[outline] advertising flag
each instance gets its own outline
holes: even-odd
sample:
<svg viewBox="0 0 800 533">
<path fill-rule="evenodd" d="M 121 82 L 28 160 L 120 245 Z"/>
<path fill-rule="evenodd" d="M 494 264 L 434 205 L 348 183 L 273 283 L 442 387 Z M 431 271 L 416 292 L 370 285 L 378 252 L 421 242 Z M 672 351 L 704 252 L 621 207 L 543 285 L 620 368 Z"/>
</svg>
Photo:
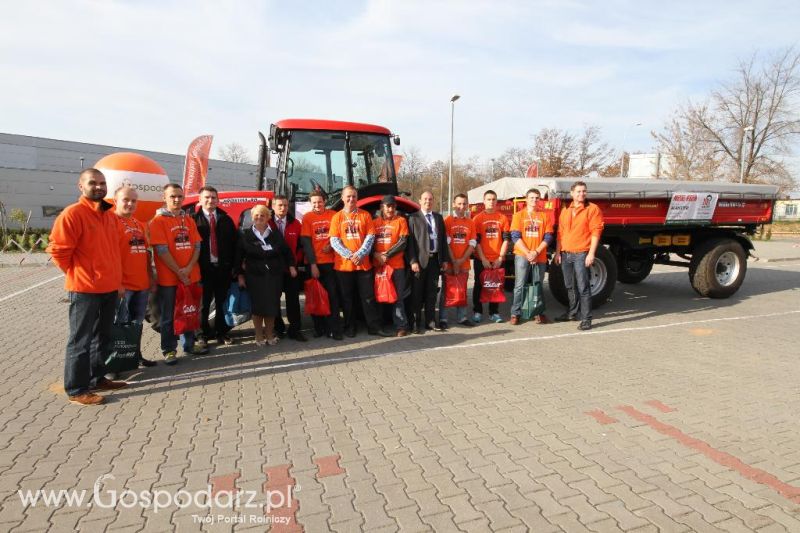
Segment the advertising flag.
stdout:
<svg viewBox="0 0 800 533">
<path fill-rule="evenodd" d="M 198 193 L 200 188 L 204 187 L 208 171 L 210 150 L 213 139 L 213 135 L 204 135 L 198 137 L 192 141 L 187 151 L 184 172 L 183 182 L 184 194 L 189 195 Z"/>
<path fill-rule="evenodd" d="M 526 173 L 526 177 L 533 178 L 539 177 L 539 173 L 538 166 L 537 162 L 533 162 L 527 169 Z"/>
</svg>

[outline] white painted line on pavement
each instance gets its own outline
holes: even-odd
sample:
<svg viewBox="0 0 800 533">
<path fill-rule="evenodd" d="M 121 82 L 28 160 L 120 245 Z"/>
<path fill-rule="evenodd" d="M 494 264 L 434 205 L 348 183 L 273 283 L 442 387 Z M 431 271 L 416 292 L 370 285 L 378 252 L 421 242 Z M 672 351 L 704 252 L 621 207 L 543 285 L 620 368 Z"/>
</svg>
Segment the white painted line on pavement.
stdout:
<svg viewBox="0 0 800 533">
<path fill-rule="evenodd" d="M 607 330 L 597 329 L 552 335 L 526 337 L 465 344 L 461 344 L 391 352 L 337 357 L 329 357 L 303 361 L 279 363 L 244 369 L 230 369 L 206 370 L 171 376 L 163 376 L 129 382 L 135 384 L 155 383 L 169 381 L 178 381 L 201 377 L 211 377 L 229 374 L 241 374 L 244 378 L 247 374 L 267 370 L 276 370 L 354 361 L 368 359 L 456 349 L 458 350 L 530 341 L 561 339 L 580 336 L 601 335 L 661 329 L 718 322 L 760 319 L 800 314 L 800 310 L 765 314 L 715 318 L 677 322 L 647 326 L 611 329 Z"/>
<path fill-rule="evenodd" d="M 64 273 L 44 281 L 38 283 L 24 289 L 11 294 L 0 298 L 0 303 L 15 297 L 36 288 L 61 278 L 64 277 Z"/>
</svg>

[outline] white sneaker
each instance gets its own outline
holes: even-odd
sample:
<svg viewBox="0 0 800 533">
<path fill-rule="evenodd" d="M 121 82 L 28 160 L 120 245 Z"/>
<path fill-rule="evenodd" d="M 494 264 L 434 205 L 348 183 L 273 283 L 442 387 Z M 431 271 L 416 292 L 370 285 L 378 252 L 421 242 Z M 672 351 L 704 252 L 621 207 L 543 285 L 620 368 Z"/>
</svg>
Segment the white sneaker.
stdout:
<svg viewBox="0 0 800 533">
<path fill-rule="evenodd" d="M 498 323 L 502 323 L 503 321 L 502 317 L 498 314 L 495 313 L 490 316 L 490 320 L 493 322 Z"/>
<path fill-rule="evenodd" d="M 473 322 L 478 323 L 479 323 L 482 321 L 482 317 L 481 313 L 474 313 L 473 317 L 472 318 Z"/>
</svg>

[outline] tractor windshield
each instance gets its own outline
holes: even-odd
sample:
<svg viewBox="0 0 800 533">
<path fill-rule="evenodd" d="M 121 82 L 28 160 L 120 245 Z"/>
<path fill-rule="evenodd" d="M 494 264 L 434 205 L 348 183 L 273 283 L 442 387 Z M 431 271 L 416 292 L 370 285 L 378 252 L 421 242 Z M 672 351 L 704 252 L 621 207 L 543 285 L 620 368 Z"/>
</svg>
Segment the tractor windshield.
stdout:
<svg viewBox="0 0 800 533">
<path fill-rule="evenodd" d="M 360 190 L 377 183 L 395 184 L 394 166 L 391 157 L 390 138 L 385 135 L 362 133 L 347 133 L 339 131 L 323 131 L 295 130 L 291 134 L 285 168 L 288 184 L 294 188 L 295 199 L 305 199 L 314 189 L 320 189 L 328 195 L 329 200 L 333 200 L 345 185 L 352 184 Z"/>
</svg>

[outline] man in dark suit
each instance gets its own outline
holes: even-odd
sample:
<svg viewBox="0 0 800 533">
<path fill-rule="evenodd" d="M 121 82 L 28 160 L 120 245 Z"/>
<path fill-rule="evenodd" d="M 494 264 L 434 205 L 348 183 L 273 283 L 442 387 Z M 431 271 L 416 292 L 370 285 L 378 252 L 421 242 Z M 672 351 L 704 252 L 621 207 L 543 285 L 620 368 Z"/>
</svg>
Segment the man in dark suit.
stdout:
<svg viewBox="0 0 800 533">
<path fill-rule="evenodd" d="M 289 202 L 287 197 L 283 195 L 278 195 L 273 198 L 272 204 L 273 210 L 273 216 L 270 223 L 271 230 L 280 232 L 294 257 L 296 265 L 300 267 L 304 261 L 304 256 L 300 242 L 300 236 L 302 229 L 301 223 L 289 214 Z M 308 341 L 301 330 L 301 312 L 299 297 L 303 282 L 299 276 L 295 277 L 284 275 L 282 291 L 285 296 L 286 306 L 286 317 L 289 323 L 288 332 L 280 313 L 275 318 L 275 332 L 281 337 L 288 335 L 291 339 L 302 342 Z"/>
<path fill-rule="evenodd" d="M 231 217 L 218 207 L 218 192 L 214 187 L 205 186 L 200 189 L 199 201 L 201 208 L 193 215 L 199 233 L 202 238 L 199 260 L 203 293 L 201 313 L 202 335 L 198 336 L 195 345 L 199 349 L 207 347 L 207 339 L 213 336 L 219 344 L 233 344 L 232 340 L 228 333 L 230 329 L 224 321 L 224 312 L 228 291 L 232 280 L 235 249 L 237 237 L 235 225 Z M 215 323 L 213 330 L 209 322 L 211 301 L 215 301 L 216 313 Z"/>
<path fill-rule="evenodd" d="M 450 259 L 444 220 L 440 213 L 433 212 L 434 198 L 430 191 L 424 191 L 420 198 L 421 210 L 407 217 L 411 241 L 407 247 L 407 257 L 413 276 L 409 319 L 413 333 L 424 334 L 426 329 L 447 330 L 446 322 L 437 321 L 435 306 L 437 294 L 438 281 L 442 271 L 449 267 Z"/>
</svg>

